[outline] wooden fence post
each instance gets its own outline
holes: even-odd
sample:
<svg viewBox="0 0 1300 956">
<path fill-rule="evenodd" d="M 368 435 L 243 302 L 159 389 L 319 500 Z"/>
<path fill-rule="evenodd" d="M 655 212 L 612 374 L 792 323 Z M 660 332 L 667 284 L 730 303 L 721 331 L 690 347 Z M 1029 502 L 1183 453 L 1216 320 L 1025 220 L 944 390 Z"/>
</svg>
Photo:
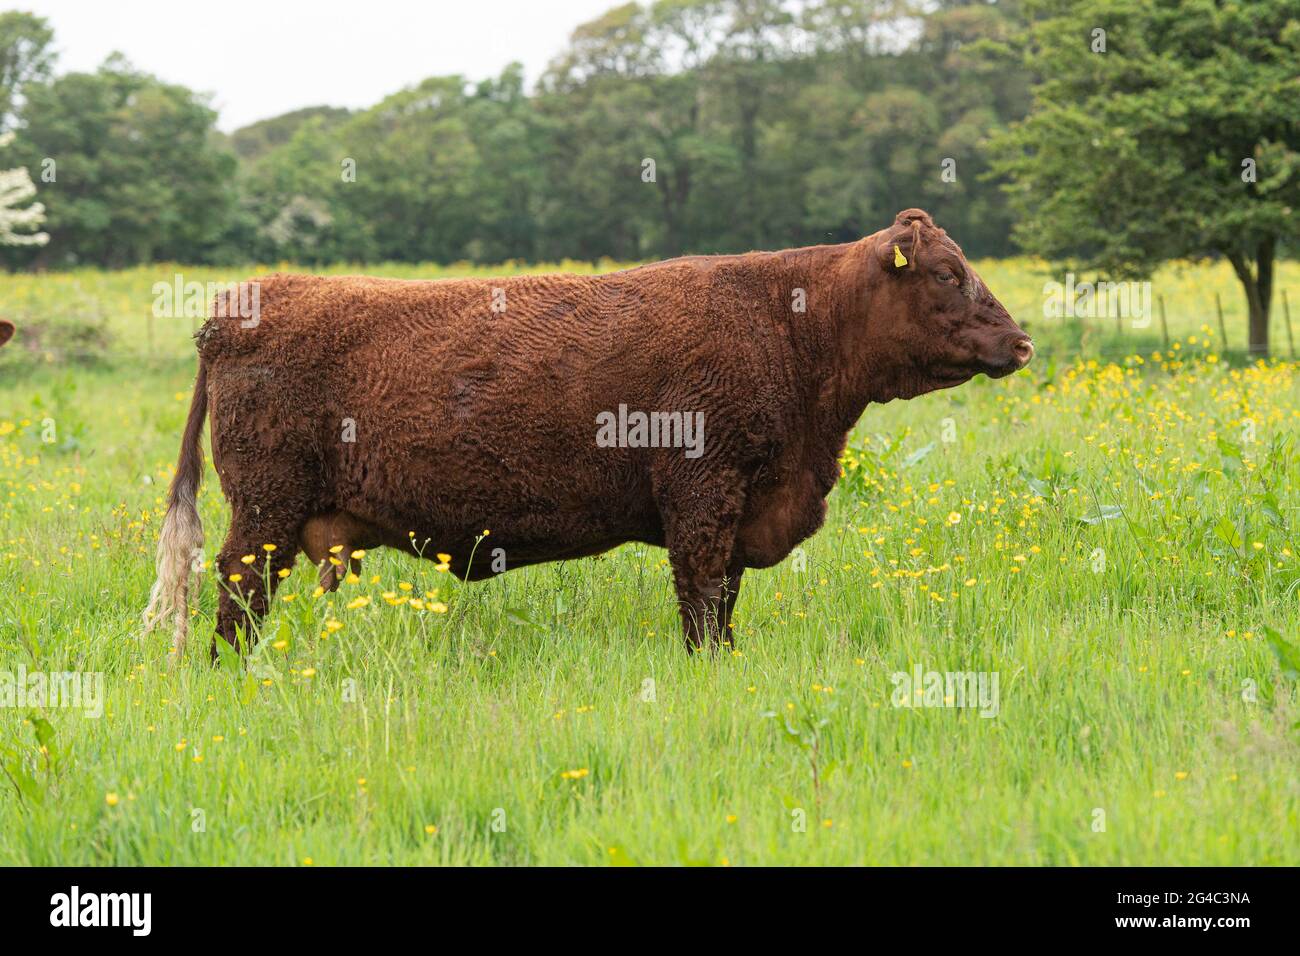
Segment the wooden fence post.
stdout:
<svg viewBox="0 0 1300 956">
<path fill-rule="evenodd" d="M 1167 352 L 1169 347 L 1169 341 L 1167 327 L 1167 322 L 1164 298 L 1161 294 L 1158 299 L 1163 345 L 1164 350 Z"/>
</svg>

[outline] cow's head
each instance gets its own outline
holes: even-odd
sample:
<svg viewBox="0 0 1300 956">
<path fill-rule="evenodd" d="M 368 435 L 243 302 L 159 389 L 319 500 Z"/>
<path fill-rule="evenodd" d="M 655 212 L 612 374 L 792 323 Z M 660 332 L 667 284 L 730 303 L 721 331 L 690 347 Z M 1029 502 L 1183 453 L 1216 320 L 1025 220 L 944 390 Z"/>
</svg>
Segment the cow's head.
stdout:
<svg viewBox="0 0 1300 956">
<path fill-rule="evenodd" d="M 0 346 L 4 346 L 15 333 L 15 327 L 13 323 L 6 320 L 0 319 Z"/>
<path fill-rule="evenodd" d="M 960 248 L 921 209 L 909 209 L 899 213 L 892 226 L 864 240 L 871 258 L 871 293 L 866 322 L 873 362 L 883 373 L 884 398 L 907 398 L 963 383 L 981 372 L 995 379 L 1025 367 L 1035 352 L 1030 337 L 1019 328 L 967 261 Z"/>
</svg>

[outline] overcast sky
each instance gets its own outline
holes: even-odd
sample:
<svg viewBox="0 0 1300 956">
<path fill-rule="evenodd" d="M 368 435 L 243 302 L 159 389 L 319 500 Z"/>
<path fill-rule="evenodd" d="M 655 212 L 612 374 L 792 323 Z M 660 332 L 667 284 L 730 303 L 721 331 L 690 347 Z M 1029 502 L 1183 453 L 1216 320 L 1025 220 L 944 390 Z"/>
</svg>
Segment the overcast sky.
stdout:
<svg viewBox="0 0 1300 956">
<path fill-rule="evenodd" d="M 574 27 L 619 4 L 618 0 L 212 0 L 16 0 L 3 8 L 25 10 L 46 18 L 54 28 L 58 72 L 94 70 L 112 50 L 122 51 L 137 68 L 212 95 L 224 131 L 297 108 L 323 104 L 357 108 L 370 106 L 386 95 L 429 76 L 458 73 L 475 80 L 497 75 L 511 61 L 523 62 L 530 84 L 564 45 Z"/>
</svg>

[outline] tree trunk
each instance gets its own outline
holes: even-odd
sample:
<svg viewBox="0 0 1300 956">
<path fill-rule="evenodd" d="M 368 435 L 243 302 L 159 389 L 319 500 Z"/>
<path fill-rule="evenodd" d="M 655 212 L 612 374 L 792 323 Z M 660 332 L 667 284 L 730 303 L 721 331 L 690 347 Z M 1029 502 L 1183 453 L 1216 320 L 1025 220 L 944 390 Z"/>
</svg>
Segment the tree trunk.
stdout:
<svg viewBox="0 0 1300 956">
<path fill-rule="evenodd" d="M 1269 352 L 1269 318 L 1273 278 L 1276 240 L 1272 236 L 1259 241 L 1253 260 L 1235 249 L 1226 255 L 1245 291 L 1248 305 L 1248 342 L 1249 354 L 1252 359 L 1267 357 Z"/>
<path fill-rule="evenodd" d="M 681 255 L 686 244 L 684 219 L 685 209 L 690 194 L 690 167 L 684 159 L 679 163 L 675 163 L 671 175 L 660 177 L 659 181 L 665 229 L 665 244 L 663 254 L 669 258 Z"/>
</svg>

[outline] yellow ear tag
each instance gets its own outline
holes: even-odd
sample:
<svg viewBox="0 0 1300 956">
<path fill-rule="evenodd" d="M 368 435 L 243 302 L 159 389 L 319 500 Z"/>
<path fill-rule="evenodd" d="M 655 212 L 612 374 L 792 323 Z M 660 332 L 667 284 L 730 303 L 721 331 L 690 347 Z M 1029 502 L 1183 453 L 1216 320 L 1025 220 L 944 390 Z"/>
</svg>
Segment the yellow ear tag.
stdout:
<svg viewBox="0 0 1300 956">
<path fill-rule="evenodd" d="M 897 268 L 901 268 L 907 265 L 908 261 L 902 253 L 899 247 L 896 243 L 894 246 L 894 263 Z"/>
</svg>

